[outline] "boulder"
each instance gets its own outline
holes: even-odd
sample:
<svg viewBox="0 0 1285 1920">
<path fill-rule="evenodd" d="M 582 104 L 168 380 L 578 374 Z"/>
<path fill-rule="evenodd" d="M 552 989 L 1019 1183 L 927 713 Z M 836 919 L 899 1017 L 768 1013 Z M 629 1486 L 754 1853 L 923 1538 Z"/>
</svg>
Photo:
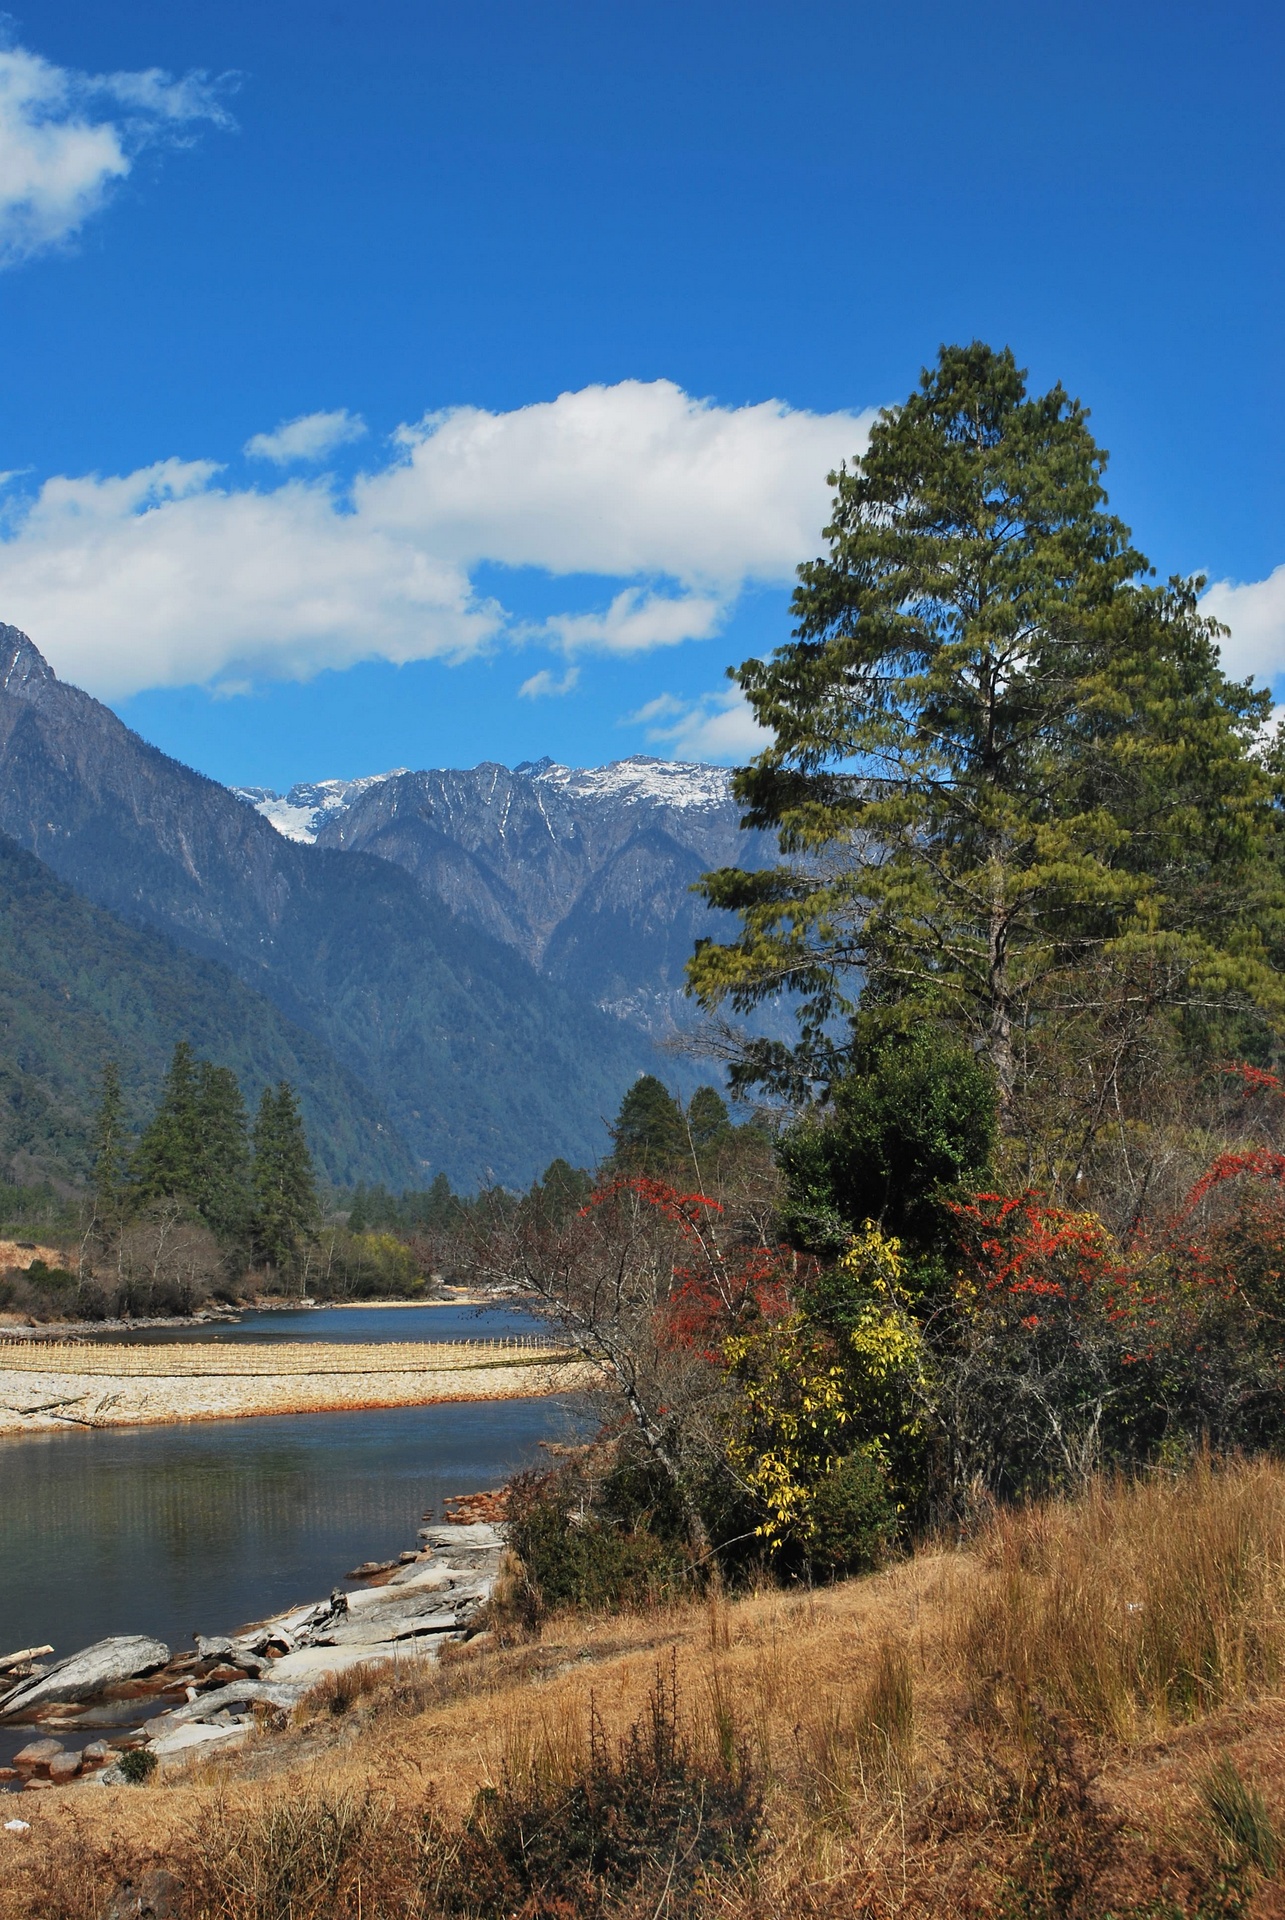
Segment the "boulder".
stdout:
<svg viewBox="0 0 1285 1920">
<path fill-rule="evenodd" d="M 296 1704 L 304 1689 L 298 1684 L 266 1682 L 247 1678 L 209 1693 L 146 1722 L 144 1730 L 149 1740 L 163 1738 L 176 1727 L 197 1721 L 209 1721 L 225 1708 L 241 1707 L 261 1702 L 285 1711 Z"/>
<path fill-rule="evenodd" d="M 109 1688 L 167 1665 L 171 1650 L 158 1640 L 144 1635 L 111 1636 L 52 1665 L 41 1679 L 21 1683 L 0 1697 L 0 1716 L 16 1718 L 47 1701 L 85 1701 Z"/>
<path fill-rule="evenodd" d="M 51 1738 L 46 1738 L 26 1744 L 14 1757 L 14 1765 L 20 1771 L 47 1771 L 51 1761 L 64 1750 L 61 1742 Z"/>
<path fill-rule="evenodd" d="M 207 1637 L 198 1633 L 195 1636 L 197 1658 L 202 1661 L 213 1659 L 219 1660 L 232 1658 L 235 1650 L 232 1639 L 224 1636 Z"/>
<path fill-rule="evenodd" d="M 432 1525 L 420 1528 L 417 1534 L 420 1540 L 433 1548 L 453 1554 L 458 1551 L 496 1551 L 505 1545 L 504 1533 L 497 1526 L 484 1522 L 462 1525 Z"/>
<path fill-rule="evenodd" d="M 81 1756 L 79 1752 L 67 1751 L 54 1756 L 49 1764 L 48 1777 L 56 1785 L 65 1784 L 76 1778 L 81 1770 Z"/>
<path fill-rule="evenodd" d="M 199 1691 L 205 1691 L 217 1686 L 221 1687 L 244 1678 L 249 1670 L 241 1668 L 239 1664 L 228 1661 L 215 1666 L 200 1675 L 197 1683 Z M 267 1665 L 256 1661 L 256 1666 Z"/>
</svg>

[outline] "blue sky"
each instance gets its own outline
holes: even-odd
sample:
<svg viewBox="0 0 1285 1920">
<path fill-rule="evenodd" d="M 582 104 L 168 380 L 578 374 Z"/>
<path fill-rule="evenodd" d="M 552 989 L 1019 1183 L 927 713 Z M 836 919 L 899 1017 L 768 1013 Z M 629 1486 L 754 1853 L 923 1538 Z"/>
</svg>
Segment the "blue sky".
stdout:
<svg viewBox="0 0 1285 1920">
<path fill-rule="evenodd" d="M 43 2 L 11 18 L 0 73 L 0 618 L 26 626 L 63 674 L 99 692 L 150 739 L 220 779 L 269 784 L 411 766 L 554 757 L 587 764 L 639 751 L 738 758 L 752 743 L 722 670 L 786 636 L 789 571 L 818 546 L 828 463 L 860 445 L 868 410 L 903 397 L 941 340 L 980 337 L 1011 345 L 1040 386 L 1058 379 L 1087 402 L 1111 460 L 1112 501 L 1162 572 L 1205 569 L 1233 633 L 1228 662 L 1276 684 L 1285 664 L 1282 11 L 1266 5 L 728 4 L 389 4 Z"/>
</svg>

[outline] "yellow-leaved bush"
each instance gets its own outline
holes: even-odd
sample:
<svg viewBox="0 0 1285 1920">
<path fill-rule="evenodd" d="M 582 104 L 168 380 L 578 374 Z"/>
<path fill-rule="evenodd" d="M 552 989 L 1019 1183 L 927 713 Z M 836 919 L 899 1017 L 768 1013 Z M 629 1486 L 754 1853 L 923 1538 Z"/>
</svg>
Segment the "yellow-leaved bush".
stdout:
<svg viewBox="0 0 1285 1920">
<path fill-rule="evenodd" d="M 872 1541 L 894 1530 L 900 1505 L 888 1490 L 890 1476 L 900 1495 L 922 1440 L 918 1412 L 925 1377 L 925 1357 L 919 1328 L 901 1303 L 904 1266 L 901 1244 L 868 1221 L 824 1279 L 820 1308 L 808 1298 L 786 1316 L 761 1322 L 726 1339 L 722 1354 L 740 1389 L 729 1417 L 728 1457 L 760 1515 L 757 1532 L 774 1552 L 790 1546 L 811 1560 L 820 1547 L 831 1564 L 856 1564 L 876 1557 Z"/>
</svg>

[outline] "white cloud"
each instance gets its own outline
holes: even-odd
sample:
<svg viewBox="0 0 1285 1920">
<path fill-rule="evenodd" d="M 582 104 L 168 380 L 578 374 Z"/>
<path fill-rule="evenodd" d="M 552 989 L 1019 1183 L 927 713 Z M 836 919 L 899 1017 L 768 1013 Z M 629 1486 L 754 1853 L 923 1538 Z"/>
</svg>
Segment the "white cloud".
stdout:
<svg viewBox="0 0 1285 1920">
<path fill-rule="evenodd" d="M 573 691 L 579 681 L 579 669 L 571 665 L 560 678 L 548 669 L 541 670 L 524 681 L 518 689 L 519 697 L 534 699 L 550 696 L 563 696 Z"/>
<path fill-rule="evenodd" d="M 604 614 L 554 615 L 545 622 L 541 634 L 568 652 L 582 650 L 626 654 L 712 636 L 720 627 L 728 609 L 725 600 L 709 595 L 665 595 L 629 587 L 615 596 Z"/>
<path fill-rule="evenodd" d="M 367 430 L 363 420 L 344 409 L 308 414 L 280 424 L 273 433 L 256 433 L 245 445 L 244 454 L 280 465 L 322 460 L 331 452 L 364 436 Z"/>
<path fill-rule="evenodd" d="M 664 574 L 691 588 L 790 579 L 798 562 L 817 550 L 829 503 L 826 474 L 841 459 L 863 450 L 874 413 L 815 415 L 772 401 L 731 409 L 694 399 L 669 380 L 593 386 L 501 415 L 463 406 L 400 431 L 407 460 L 366 483 L 358 501 L 373 506 L 390 525 L 433 525 L 439 550 L 465 564 L 484 559 L 559 573 L 586 572 L 621 577 Z"/>
<path fill-rule="evenodd" d="M 0 45 L 0 265 L 12 265 L 68 240 L 101 205 L 112 185 L 129 174 L 134 156 L 146 145 L 184 138 L 196 123 L 233 124 L 218 97 L 220 84 L 197 72 L 176 80 L 159 69 L 94 76 L 59 67 L 16 45 Z"/>
<path fill-rule="evenodd" d="M 828 470 L 864 447 L 870 415 L 796 413 L 776 402 L 731 409 L 693 400 L 671 382 L 590 388 L 502 415 L 462 408 L 400 432 L 387 462 L 342 488 L 333 479 L 285 481 L 266 489 L 230 487 L 214 463 L 165 460 L 125 476 L 49 479 L 32 499 L 10 503 L 0 544 L 0 618 L 26 628 L 61 674 L 111 699 L 159 685 L 239 683 L 265 677 L 300 678 L 368 658 L 464 657 L 500 640 L 539 637 L 562 652 L 631 652 L 711 636 L 747 584 L 788 582 L 797 563 L 817 551 L 829 503 Z M 555 614 L 534 630 L 474 590 L 472 571 L 483 562 L 602 577 L 606 611 Z"/>
<path fill-rule="evenodd" d="M 374 655 L 395 661 L 476 653 L 501 629 L 501 609 L 476 598 L 463 571 L 338 509 L 327 484 L 294 480 L 268 493 L 224 491 L 211 464 L 169 461 L 118 480 L 49 481 L 11 539 L 0 544 L 0 607 L 35 638 L 62 676 L 110 698 L 155 686 L 213 683 L 224 689 L 259 675 L 300 679 Z"/>
<path fill-rule="evenodd" d="M 672 759 L 723 762 L 744 762 L 770 742 L 771 735 L 757 724 L 740 688 L 732 687 L 688 703 L 664 693 L 629 716 L 625 724 L 643 724 L 648 743 L 664 747 Z"/>
<path fill-rule="evenodd" d="M 1242 585 L 1225 580 L 1214 583 L 1201 599 L 1202 610 L 1224 623 L 1231 631 L 1221 648 L 1224 668 L 1234 678 L 1252 677 L 1266 686 L 1285 673 L 1285 565 L 1281 565 L 1262 581 Z"/>
</svg>

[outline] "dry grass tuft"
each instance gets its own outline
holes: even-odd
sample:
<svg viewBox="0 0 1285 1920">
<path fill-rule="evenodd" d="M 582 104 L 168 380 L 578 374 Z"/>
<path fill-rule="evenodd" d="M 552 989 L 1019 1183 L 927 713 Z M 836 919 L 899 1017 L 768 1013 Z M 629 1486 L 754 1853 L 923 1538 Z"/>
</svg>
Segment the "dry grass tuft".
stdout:
<svg viewBox="0 0 1285 1920">
<path fill-rule="evenodd" d="M 1021 1720 L 1037 1701 L 1098 1735 L 1124 1739 L 1191 1720 L 1231 1702 L 1278 1687 L 1285 1664 L 1285 1474 L 1272 1462 L 1217 1467 L 1203 1460 L 1179 1480 L 1167 1475 L 1130 1485 L 1096 1484 L 1081 1499 L 995 1516 L 980 1542 L 981 1576 L 962 1590 L 949 1644 L 978 1699 Z"/>
</svg>

